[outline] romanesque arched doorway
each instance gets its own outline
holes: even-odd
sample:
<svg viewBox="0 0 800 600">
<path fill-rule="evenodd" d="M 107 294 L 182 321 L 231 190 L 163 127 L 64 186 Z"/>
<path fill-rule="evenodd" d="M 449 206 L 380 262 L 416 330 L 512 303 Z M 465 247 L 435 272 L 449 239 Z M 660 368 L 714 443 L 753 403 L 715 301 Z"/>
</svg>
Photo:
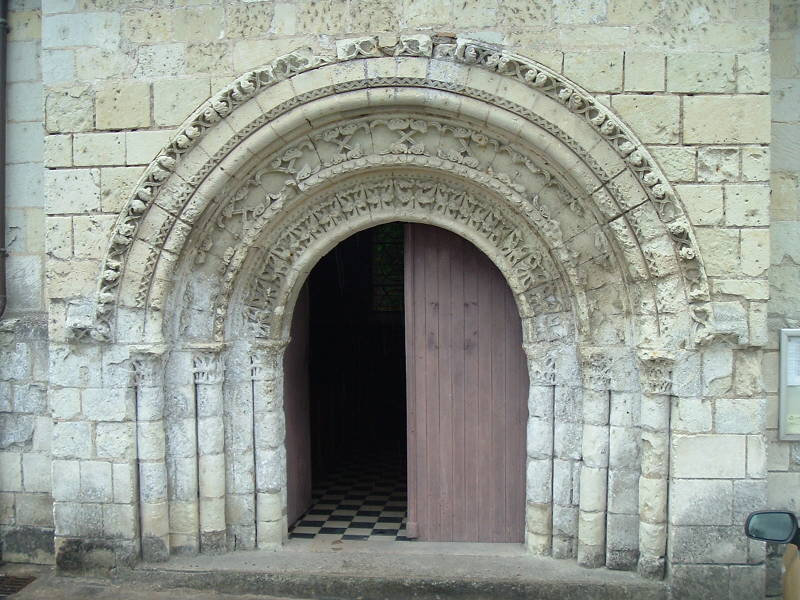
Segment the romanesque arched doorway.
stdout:
<svg viewBox="0 0 800 600">
<path fill-rule="evenodd" d="M 660 577 L 666 561 L 668 454 L 672 352 L 694 353 L 696 340 L 709 326 L 708 290 L 702 263 L 681 203 L 648 152 L 614 114 L 573 82 L 528 59 L 470 40 L 408 36 L 384 49 L 376 38 L 339 41 L 336 58 L 300 51 L 246 74 L 197 110 L 148 168 L 117 224 L 101 273 L 95 323 L 74 325 L 73 334 L 103 340 L 134 358 L 138 401 L 141 539 L 147 558 L 164 559 L 170 552 L 280 546 L 288 533 L 283 358 L 302 281 L 321 256 L 356 231 L 393 220 L 445 227 L 472 243 L 493 262 L 511 289 L 521 323 L 529 380 L 526 443 L 525 541 L 532 553 L 575 558 L 583 565 L 631 569 Z"/>
<path fill-rule="evenodd" d="M 524 540 L 525 467 L 528 379 L 519 313 L 509 286 L 492 262 L 468 241 L 443 229 L 427 225 L 395 222 L 363 230 L 340 243 L 313 268 L 296 304 L 289 343 L 284 359 L 287 468 L 287 511 L 291 538 L 336 541 L 382 539 L 441 541 L 520 542 Z"/>
</svg>

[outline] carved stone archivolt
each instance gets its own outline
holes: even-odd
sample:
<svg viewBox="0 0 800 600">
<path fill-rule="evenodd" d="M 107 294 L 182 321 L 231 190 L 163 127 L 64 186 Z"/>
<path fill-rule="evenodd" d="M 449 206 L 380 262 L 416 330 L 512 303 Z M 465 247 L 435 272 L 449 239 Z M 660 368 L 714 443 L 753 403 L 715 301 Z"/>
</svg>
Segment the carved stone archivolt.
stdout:
<svg viewBox="0 0 800 600">
<path fill-rule="evenodd" d="M 506 204 L 523 214 L 543 246 L 538 249 L 554 263 L 549 281 L 560 281 L 561 291 L 539 295 L 544 301 L 563 304 L 566 285 L 578 320 L 600 299 L 594 290 L 612 281 L 594 282 L 596 266 L 618 278 L 616 285 L 628 287 L 616 295 L 629 303 L 623 311 L 650 315 L 654 325 L 641 326 L 644 336 L 657 336 L 683 317 L 674 308 L 676 292 L 699 333 L 709 328 L 705 275 L 692 233 L 675 193 L 645 148 L 619 119 L 582 88 L 534 61 L 476 41 L 405 35 L 388 46 L 371 37 L 338 41 L 336 56 L 318 56 L 309 51 L 296 51 L 242 76 L 196 111 L 149 166 L 118 221 L 100 274 L 95 325 L 73 333 L 77 337 L 111 340 L 118 304 L 147 312 L 162 312 L 183 256 L 225 275 L 217 299 L 231 294 L 252 247 L 257 248 L 303 195 L 356 171 L 402 166 L 435 170 L 482 183 L 498 191 Z M 387 114 L 387 107 L 402 102 L 403 93 L 425 104 L 420 88 L 438 93 L 442 101 L 423 113 Z M 486 124 L 463 119 L 431 117 L 431 113 L 464 114 L 469 103 L 490 107 Z M 266 154 L 239 149 L 260 139 L 271 126 L 284 142 Z M 553 141 L 537 151 L 512 135 L 531 127 Z M 298 123 L 321 122 L 320 126 L 296 139 L 282 122 L 296 113 Z M 368 117 L 330 120 L 337 112 L 384 103 Z M 209 227 L 209 207 L 213 207 L 215 226 L 237 241 L 221 249 Z M 213 328 L 219 338 L 227 314 L 224 304 L 215 299 Z M 490 241 L 501 246 L 496 253 L 508 258 L 516 249 L 513 234 Z M 236 180 L 218 170 L 222 164 L 234 161 L 243 171 Z M 246 309 L 261 322 L 272 301 L 265 297 L 260 310 Z M 347 199 L 337 200 L 343 212 L 359 213 L 356 197 L 348 207 Z M 487 72 L 484 82 L 470 85 L 469 71 Z M 539 95 L 547 99 L 546 110 L 537 111 L 532 101 Z M 532 266 L 525 271 L 536 274 L 539 260 L 531 249 Z M 273 252 L 266 268 L 282 269 Z M 584 305 L 577 291 L 582 285 L 590 290 Z M 261 204 L 251 203 L 254 189 L 261 189 Z M 590 239 L 596 251 L 586 254 L 584 239 Z M 259 273 L 262 289 L 268 295 L 274 293 Z M 208 192 L 224 185 L 232 195 Z M 555 110 L 570 116 L 555 124 Z M 455 110 L 453 98 L 462 98 L 463 110 Z M 293 235 L 303 237 L 307 232 L 295 225 Z"/>
<path fill-rule="evenodd" d="M 492 257 L 506 277 L 518 298 L 521 314 L 530 316 L 570 311 L 570 301 L 562 277 L 546 246 L 531 228 L 522 228 L 520 216 L 494 205 L 469 188 L 428 175 L 385 173 L 344 185 L 332 192 L 303 204 L 282 222 L 281 228 L 268 239 L 254 260 L 249 282 L 243 292 L 244 314 L 256 337 L 271 338 L 286 328 L 282 318 L 287 312 L 286 303 L 300 273 L 308 269 L 303 263 L 315 263 L 319 249 L 311 261 L 306 254 L 311 246 L 324 247 L 352 232 L 353 222 L 363 227 L 405 215 L 408 220 L 447 224 L 481 247 L 498 249 Z M 223 328 L 228 296 L 220 292 L 215 309 L 216 327 Z"/>
</svg>

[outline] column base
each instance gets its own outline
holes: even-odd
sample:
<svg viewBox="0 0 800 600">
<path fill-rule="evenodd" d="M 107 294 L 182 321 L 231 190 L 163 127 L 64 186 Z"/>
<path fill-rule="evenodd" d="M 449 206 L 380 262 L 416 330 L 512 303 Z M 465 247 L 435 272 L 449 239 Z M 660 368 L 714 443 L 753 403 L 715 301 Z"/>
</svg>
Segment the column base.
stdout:
<svg viewBox="0 0 800 600">
<path fill-rule="evenodd" d="M 227 536 L 226 531 L 201 532 L 200 537 L 200 551 L 204 554 L 219 554 L 227 552 Z"/>
<path fill-rule="evenodd" d="M 660 580 L 664 578 L 665 574 L 665 557 L 650 557 L 644 556 L 639 559 L 637 572 L 642 576 L 649 579 Z"/>
</svg>

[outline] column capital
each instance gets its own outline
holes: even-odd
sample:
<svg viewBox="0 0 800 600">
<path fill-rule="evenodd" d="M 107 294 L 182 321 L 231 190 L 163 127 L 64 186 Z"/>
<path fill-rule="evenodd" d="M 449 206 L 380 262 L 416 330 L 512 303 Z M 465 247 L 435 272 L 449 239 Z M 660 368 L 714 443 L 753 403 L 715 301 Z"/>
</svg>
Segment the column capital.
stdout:
<svg viewBox="0 0 800 600">
<path fill-rule="evenodd" d="M 644 393 L 669 395 L 672 391 L 672 374 L 674 362 L 674 356 L 669 352 L 659 349 L 639 348 L 637 354 L 638 359 L 641 367 L 640 371 L 643 389 Z"/>
<path fill-rule="evenodd" d="M 540 344 L 523 344 L 523 348 L 526 354 L 530 366 L 529 371 L 532 384 L 548 386 L 555 385 L 556 381 L 556 355 L 554 351 L 549 351 Z"/>
<path fill-rule="evenodd" d="M 133 381 L 136 386 L 155 386 L 160 384 L 164 371 L 164 366 L 169 350 L 169 346 L 164 344 L 153 344 L 149 345 L 136 345 L 130 347 L 130 359 L 133 372 Z"/>
<path fill-rule="evenodd" d="M 579 347 L 579 357 L 581 369 L 581 374 L 584 387 L 596 390 L 608 390 L 610 386 L 611 372 L 611 367 L 612 361 L 606 349 L 597 347 Z"/>
</svg>

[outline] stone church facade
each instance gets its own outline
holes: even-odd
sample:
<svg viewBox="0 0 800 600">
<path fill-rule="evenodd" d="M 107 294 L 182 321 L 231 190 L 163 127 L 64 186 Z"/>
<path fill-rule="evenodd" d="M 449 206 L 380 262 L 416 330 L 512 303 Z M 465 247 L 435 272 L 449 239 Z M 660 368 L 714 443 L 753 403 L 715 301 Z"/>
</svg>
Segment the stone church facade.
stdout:
<svg viewBox="0 0 800 600">
<path fill-rule="evenodd" d="M 64 569 L 124 566 L 186 553 L 281 547 L 288 538 L 283 356 L 299 291 L 313 266 L 343 239 L 375 225 L 397 221 L 435 225 L 467 239 L 490 258 L 509 285 L 519 311 L 529 382 L 525 475 L 525 546 L 536 556 L 573 559 L 585 567 L 628 570 L 669 583 L 674 598 L 756 598 L 779 593 L 780 558 L 741 535 L 745 515 L 762 507 L 798 509 L 800 445 L 778 440 L 778 330 L 798 324 L 798 72 L 800 6 L 790 0 L 573 1 L 295 0 L 291 2 L 155 0 L 15 0 L 9 13 L 6 194 L 7 306 L 0 322 L 0 527 L 5 561 L 55 563 Z"/>
</svg>

